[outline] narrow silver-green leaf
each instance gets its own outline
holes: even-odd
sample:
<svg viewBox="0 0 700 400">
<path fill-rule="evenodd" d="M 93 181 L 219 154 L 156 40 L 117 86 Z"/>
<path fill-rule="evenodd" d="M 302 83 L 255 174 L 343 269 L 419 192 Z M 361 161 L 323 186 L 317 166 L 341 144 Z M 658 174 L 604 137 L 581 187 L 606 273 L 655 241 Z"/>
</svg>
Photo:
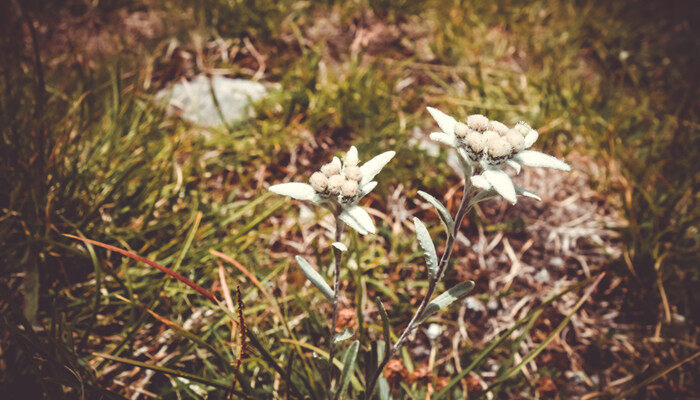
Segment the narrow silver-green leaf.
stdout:
<svg viewBox="0 0 700 400">
<path fill-rule="evenodd" d="M 436 277 L 438 269 L 438 260 L 434 244 L 426 227 L 418 218 L 414 218 L 413 220 L 418 241 L 423 251 L 431 279 Z"/>
<path fill-rule="evenodd" d="M 493 198 L 498 196 L 498 193 L 494 189 L 490 189 L 479 192 L 470 202 L 469 205 L 472 206 L 479 203 Z M 515 188 L 517 196 L 518 195 L 532 198 L 541 202 L 541 198 L 537 195 L 525 189 L 518 187 Z"/>
<path fill-rule="evenodd" d="M 342 330 L 333 337 L 333 342 L 336 344 L 341 342 L 350 338 L 354 335 L 354 330 L 352 327 L 348 327 Z"/>
<path fill-rule="evenodd" d="M 384 376 L 380 376 L 378 381 L 379 395 L 379 399 L 382 400 L 389 400 L 391 399 L 390 392 L 390 387 L 388 383 L 388 382 Z"/>
<path fill-rule="evenodd" d="M 331 288 L 318 272 L 303 258 L 300 256 L 296 256 L 296 260 L 309 280 L 331 301 L 334 297 L 334 292 Z"/>
<path fill-rule="evenodd" d="M 339 383 L 338 389 L 334 397 L 336 400 L 339 399 L 346 390 L 351 377 L 352 377 L 356 359 L 358 353 L 359 347 L 359 341 L 355 340 L 346 351 L 343 356 L 343 367 L 340 378 Z"/>
<path fill-rule="evenodd" d="M 431 195 L 423 191 L 418 191 L 418 193 L 422 198 L 428 202 L 435 208 L 438 213 L 441 220 L 446 230 L 448 235 L 451 235 L 454 230 L 454 222 L 452 217 L 449 212 L 443 204 Z"/>
<path fill-rule="evenodd" d="M 495 190 L 491 189 L 487 190 L 480 191 L 477 195 L 473 197 L 469 204 L 471 206 L 490 199 L 496 197 L 498 194 Z"/>
<path fill-rule="evenodd" d="M 420 322 L 424 321 L 426 319 L 440 310 L 448 306 L 452 303 L 472 290 L 474 286 L 474 281 L 468 281 L 458 284 L 440 295 L 431 301 L 426 308 L 421 317 Z"/>
</svg>

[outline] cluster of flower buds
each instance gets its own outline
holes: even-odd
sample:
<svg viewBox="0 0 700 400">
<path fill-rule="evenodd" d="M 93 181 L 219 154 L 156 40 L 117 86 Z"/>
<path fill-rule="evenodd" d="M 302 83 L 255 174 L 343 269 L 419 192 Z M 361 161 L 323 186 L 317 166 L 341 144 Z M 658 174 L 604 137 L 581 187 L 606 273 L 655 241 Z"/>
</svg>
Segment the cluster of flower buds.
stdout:
<svg viewBox="0 0 700 400">
<path fill-rule="evenodd" d="M 525 149 L 532 138 L 536 139 L 538 133 L 523 122 L 519 122 L 512 129 L 498 121 L 490 120 L 482 114 L 474 114 L 467 118 L 466 122 L 455 122 L 454 133 L 458 142 L 464 149 L 472 162 L 486 162 L 490 164 L 499 164 L 511 158 L 519 152 Z"/>
<path fill-rule="evenodd" d="M 337 196 L 339 202 L 345 204 L 349 204 L 354 202 L 360 194 L 360 182 L 362 181 L 363 175 L 358 164 L 359 161 L 356 152 L 348 152 L 341 165 L 340 161 L 336 156 L 330 163 L 323 165 L 319 171 L 313 173 L 310 178 L 310 184 L 319 196 L 326 198 L 333 196 Z"/>
</svg>

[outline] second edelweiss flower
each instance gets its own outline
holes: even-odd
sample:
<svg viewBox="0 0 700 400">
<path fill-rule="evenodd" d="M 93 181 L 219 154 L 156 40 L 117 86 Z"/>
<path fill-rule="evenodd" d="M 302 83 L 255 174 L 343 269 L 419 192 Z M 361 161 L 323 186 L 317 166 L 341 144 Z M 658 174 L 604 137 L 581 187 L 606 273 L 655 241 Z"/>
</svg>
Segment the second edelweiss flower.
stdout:
<svg viewBox="0 0 700 400">
<path fill-rule="evenodd" d="M 394 156 L 395 151 L 388 151 L 377 156 L 360 166 L 357 148 L 353 145 L 347 152 L 343 162 L 336 156 L 330 163 L 324 165 L 310 176 L 309 184 L 293 182 L 274 185 L 270 187 L 270 191 L 300 200 L 311 201 L 312 203 L 326 206 L 344 222 L 361 234 L 376 233 L 376 228 L 369 214 L 356 203 L 375 188 L 378 182 L 372 180 Z"/>
<path fill-rule="evenodd" d="M 543 153 L 528 149 L 534 144 L 538 137 L 538 132 L 525 123 L 520 121 L 512 129 L 500 122 L 491 120 L 484 116 L 479 114 L 472 115 L 467 118 L 466 123 L 458 121 L 452 117 L 432 107 L 427 108 L 443 132 L 432 132 L 430 138 L 455 148 L 462 159 L 473 166 L 481 168 L 482 173 L 470 177 L 472 184 L 484 190 L 493 190 L 511 203 L 516 203 L 516 194 L 538 198 L 537 196 L 523 189 L 514 186 L 509 176 L 501 169 L 503 165 L 509 165 L 519 174 L 521 166 L 545 167 L 569 171 L 571 167 L 561 160 Z"/>
</svg>

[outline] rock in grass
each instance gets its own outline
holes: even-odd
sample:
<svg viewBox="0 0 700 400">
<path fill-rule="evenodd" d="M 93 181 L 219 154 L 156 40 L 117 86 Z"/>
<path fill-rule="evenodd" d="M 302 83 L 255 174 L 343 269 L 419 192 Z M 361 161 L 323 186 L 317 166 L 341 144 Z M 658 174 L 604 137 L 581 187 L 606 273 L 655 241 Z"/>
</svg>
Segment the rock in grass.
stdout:
<svg viewBox="0 0 700 400">
<path fill-rule="evenodd" d="M 210 79 L 203 75 L 199 75 L 190 81 L 182 80 L 168 88 L 159 91 L 156 95 L 156 99 L 159 103 L 168 106 L 168 113 L 179 115 L 184 119 L 195 124 L 206 127 L 214 127 L 233 124 L 244 120 L 253 116 L 253 110 L 251 104 L 260 100 L 268 94 L 264 85 L 258 82 L 240 79 L 235 79 L 217 76 Z M 212 96 L 213 91 L 221 109 L 221 113 L 218 111 Z"/>
</svg>

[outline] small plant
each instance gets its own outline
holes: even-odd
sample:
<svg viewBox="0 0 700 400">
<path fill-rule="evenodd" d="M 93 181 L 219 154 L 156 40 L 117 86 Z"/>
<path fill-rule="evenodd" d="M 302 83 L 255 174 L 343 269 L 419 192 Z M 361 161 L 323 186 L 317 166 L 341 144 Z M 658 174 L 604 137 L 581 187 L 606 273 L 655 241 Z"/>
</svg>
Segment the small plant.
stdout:
<svg viewBox="0 0 700 400">
<path fill-rule="evenodd" d="M 375 233 L 376 229 L 370 215 L 356 203 L 373 190 L 378 183 L 372 180 L 395 155 L 395 151 L 389 151 L 381 154 L 359 167 L 358 151 L 353 145 L 347 152 L 343 162 L 336 157 L 329 163 L 322 166 L 321 170 L 313 173 L 310 178 L 310 184 L 300 183 L 285 183 L 271 186 L 270 190 L 275 193 L 288 196 L 300 200 L 306 200 L 326 208 L 335 216 L 335 240 L 333 244 L 334 258 L 334 282 L 332 290 L 324 279 L 306 260 L 299 256 L 295 257 L 302 269 L 311 282 L 322 291 L 327 298 L 333 302 L 333 312 L 331 328 L 331 334 L 335 333 L 338 314 L 338 293 L 340 281 L 340 269 L 342 253 L 348 249 L 341 241 L 344 228 L 346 224 L 361 234 Z M 334 360 L 336 337 L 330 341 L 329 361 Z"/>
<path fill-rule="evenodd" d="M 376 367 L 370 365 L 365 376 L 364 399 L 371 399 L 384 369 L 391 359 L 395 357 L 410 333 L 429 317 L 469 292 L 475 285 L 470 281 L 460 283 L 434 298 L 434 294 L 449 264 L 463 219 L 475 204 L 499 195 L 515 205 L 518 194 L 540 200 L 536 194 L 515 186 L 503 168 L 507 166 L 519 173 L 522 166 L 546 167 L 569 171 L 569 165 L 551 156 L 529 149 L 538 138 L 538 133 L 523 121 L 510 128 L 502 123 L 477 114 L 469 116 L 465 122 L 461 122 L 430 106 L 428 110 L 442 130 L 430 135 L 433 140 L 446 144 L 457 151 L 464 176 L 463 196 L 454 218 L 440 200 L 420 190 L 419 194 L 435 208 L 446 231 L 447 240 L 443 254 L 438 258 L 433 240 L 424 224 L 417 217 L 413 220 L 418 242 L 424 254 L 428 272 L 428 290 L 407 325 L 392 345 L 388 318 L 380 299 L 375 299 L 382 320 L 384 343 L 372 343 L 370 347 L 378 350 Z M 354 334 L 345 330 L 336 334 L 341 259 L 342 253 L 348 249 L 341 241 L 345 223 L 362 235 L 376 232 L 371 216 L 356 203 L 377 185 L 372 180 L 393 157 L 395 152 L 383 153 L 358 168 L 358 150 L 353 145 L 347 153 L 343 163 L 337 157 L 309 177 L 310 184 L 298 183 L 285 183 L 271 186 L 272 192 L 320 205 L 328 209 L 335 217 L 334 268 L 334 284 L 332 289 L 320 274 L 301 256 L 295 258 L 309 280 L 333 303 L 329 345 L 329 368 L 333 369 L 336 345 Z M 332 380 L 328 382 L 328 390 L 337 400 L 345 391 L 361 344 L 356 340 L 344 353 L 341 376 L 333 391 Z"/>
</svg>

